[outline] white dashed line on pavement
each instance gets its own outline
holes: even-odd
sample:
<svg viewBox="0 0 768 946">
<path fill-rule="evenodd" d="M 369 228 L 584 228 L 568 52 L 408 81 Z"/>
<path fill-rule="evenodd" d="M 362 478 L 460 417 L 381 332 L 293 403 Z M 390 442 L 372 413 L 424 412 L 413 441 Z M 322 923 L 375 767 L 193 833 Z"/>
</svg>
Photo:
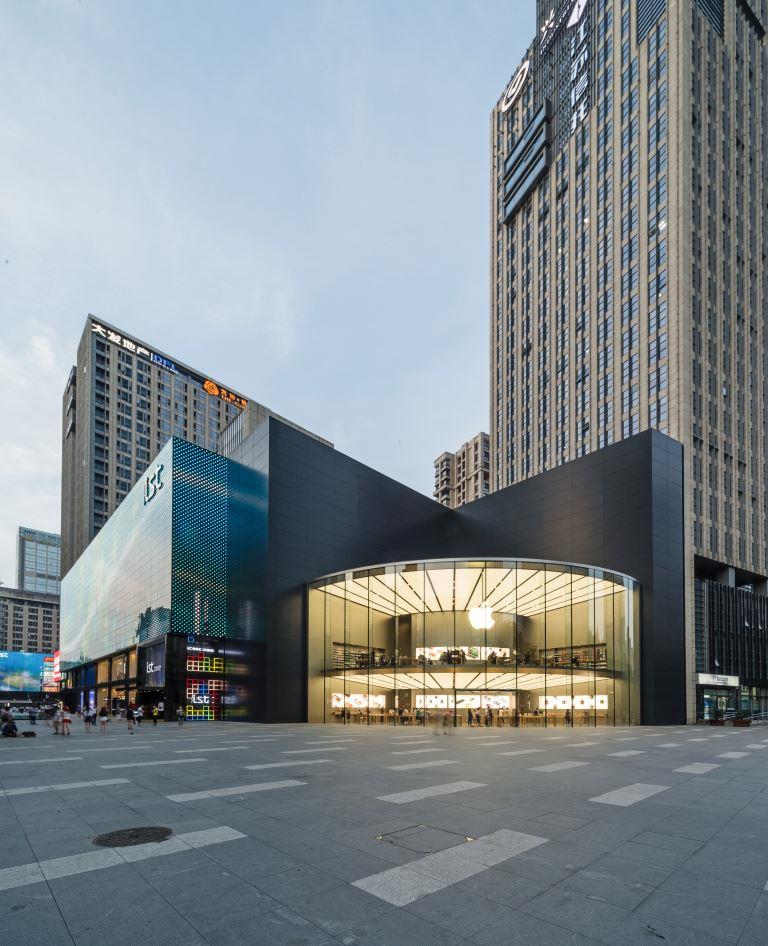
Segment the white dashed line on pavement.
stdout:
<svg viewBox="0 0 768 946">
<path fill-rule="evenodd" d="M 445 766 L 443 765 L 460 764 L 454 760 L 433 760 L 431 761 L 425 761 L 392 766 L 387 766 L 388 769 L 396 771 L 403 771 L 423 768 Z"/>
<path fill-rule="evenodd" d="M 592 802 L 627 807 L 644 800 L 660 792 L 668 790 L 669 786 L 662 786 L 643 783 L 636 783 L 589 799 Z"/>
<path fill-rule="evenodd" d="M 673 770 L 676 772 L 686 774 L 704 774 L 721 766 L 718 764 L 693 763 Z"/>
<path fill-rule="evenodd" d="M 308 760 L 277 762 L 267 763 L 247 765 L 243 767 L 250 770 L 259 770 L 277 768 L 301 766 L 316 764 L 330 763 L 333 760 L 325 759 L 306 759 Z"/>
<path fill-rule="evenodd" d="M 164 796 L 169 800 L 175 802 L 182 802 L 195 801 L 210 798 L 237 796 L 257 792 L 273 790 L 306 785 L 306 782 L 295 780 L 283 780 L 271 782 L 256 783 L 238 786 L 188 793 L 174 794 Z"/>
<path fill-rule="evenodd" d="M 0 765 L 29 764 L 34 765 L 48 763 L 79 761 L 83 759 L 79 756 L 69 756 L 65 757 L 54 757 L 41 759 L 37 758 L 33 759 L 19 759 L 0 762 Z"/>
<path fill-rule="evenodd" d="M 411 749 L 403 750 L 391 750 L 391 754 L 399 755 L 412 754 L 419 754 L 435 752 L 442 752 L 443 748 L 434 747 L 432 748 Z"/>
<path fill-rule="evenodd" d="M 290 750 L 283 750 L 281 754 L 303 754 L 319 752 L 340 751 L 347 751 L 349 747 L 345 746 L 328 746 L 321 748 L 300 749 Z"/>
<path fill-rule="evenodd" d="M 563 761 L 542 766 L 532 768 L 528 771 L 535 771 L 549 773 L 587 765 L 591 763 L 579 761 Z"/>
<path fill-rule="evenodd" d="M 543 749 L 528 748 L 530 749 L 526 749 L 512 750 L 499 753 L 499 755 L 504 756 L 515 756 L 527 754 L 537 753 L 547 751 Z"/>
<path fill-rule="evenodd" d="M 0 796 L 13 796 L 38 793 L 52 791 L 61 791 L 91 787 L 98 787 L 122 784 L 129 784 L 129 780 L 121 778 L 90 781 L 85 781 L 38 786 L 11 788 L 13 789 L 0 790 Z"/>
<path fill-rule="evenodd" d="M 0 890 L 6 890 L 83 873 L 170 854 L 182 852 L 246 837 L 246 835 L 226 826 L 175 835 L 162 842 L 151 843 L 122 848 L 110 848 L 7 868 L 0 870 Z"/>
<path fill-rule="evenodd" d="M 174 750 L 176 754 L 191 753 L 214 752 L 240 750 L 250 748 L 245 745 L 237 745 L 235 746 L 224 746 L 205 748 L 207 747 L 198 747 L 190 749 Z"/>
<path fill-rule="evenodd" d="M 382 796 L 378 796 L 377 800 L 398 804 L 402 804 L 442 795 L 452 794 L 477 788 L 484 788 L 486 783 L 479 783 L 468 781 L 458 781 L 401 792 Z"/>
<path fill-rule="evenodd" d="M 101 765 L 100 768 L 105 769 L 119 769 L 131 767 L 144 767 L 164 765 L 190 763 L 211 761 L 203 758 L 190 758 L 192 759 L 174 760 L 161 760 L 141 762 L 137 762 L 113 764 Z"/>
<path fill-rule="evenodd" d="M 393 868 L 355 881 L 353 885 L 395 906 L 404 906 L 430 894 L 435 893 L 546 842 L 548 839 L 503 829 L 469 842 L 461 844 L 410 862 L 403 866 Z"/>
</svg>

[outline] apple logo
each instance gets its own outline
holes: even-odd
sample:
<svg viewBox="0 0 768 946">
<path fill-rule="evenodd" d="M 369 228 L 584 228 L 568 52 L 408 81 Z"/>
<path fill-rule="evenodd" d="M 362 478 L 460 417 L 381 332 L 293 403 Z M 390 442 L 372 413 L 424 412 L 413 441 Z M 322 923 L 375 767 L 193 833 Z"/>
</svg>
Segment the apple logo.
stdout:
<svg viewBox="0 0 768 946">
<path fill-rule="evenodd" d="M 469 612 L 469 619 L 472 627 L 478 630 L 486 630 L 492 628 L 495 623 L 492 616 L 493 613 L 490 607 L 484 605 L 472 608 Z"/>
</svg>

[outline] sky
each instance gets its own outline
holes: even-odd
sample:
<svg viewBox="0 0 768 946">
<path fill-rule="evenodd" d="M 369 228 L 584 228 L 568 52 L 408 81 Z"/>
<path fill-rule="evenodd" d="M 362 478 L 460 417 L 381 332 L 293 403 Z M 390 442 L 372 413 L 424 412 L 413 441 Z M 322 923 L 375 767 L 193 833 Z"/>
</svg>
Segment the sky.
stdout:
<svg viewBox="0 0 768 946">
<path fill-rule="evenodd" d="M 15 585 L 15 538 L 18 525 L 60 531 L 61 397 L 89 311 L 334 442 L 339 450 L 429 495 L 433 488 L 433 458 L 488 427 L 489 114 L 535 32 L 533 0 L 311 0 L 162 0 L 26 0 L 0 5 L 0 79 L 4 93 L 0 151 L 0 581 Z"/>
</svg>

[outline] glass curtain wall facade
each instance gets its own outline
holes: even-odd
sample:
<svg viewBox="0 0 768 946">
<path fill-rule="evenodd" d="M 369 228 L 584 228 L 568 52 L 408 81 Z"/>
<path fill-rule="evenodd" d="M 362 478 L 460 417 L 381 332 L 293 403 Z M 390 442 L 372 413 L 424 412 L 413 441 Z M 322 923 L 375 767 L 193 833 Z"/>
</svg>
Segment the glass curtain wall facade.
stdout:
<svg viewBox="0 0 768 946">
<path fill-rule="evenodd" d="M 624 575 L 577 565 L 516 560 L 486 561 L 454 560 L 391 564 L 330 576 L 311 583 L 308 592 L 309 642 L 308 654 L 309 722 L 465 725 L 586 726 L 640 723 L 639 618 L 639 584 Z"/>
</svg>

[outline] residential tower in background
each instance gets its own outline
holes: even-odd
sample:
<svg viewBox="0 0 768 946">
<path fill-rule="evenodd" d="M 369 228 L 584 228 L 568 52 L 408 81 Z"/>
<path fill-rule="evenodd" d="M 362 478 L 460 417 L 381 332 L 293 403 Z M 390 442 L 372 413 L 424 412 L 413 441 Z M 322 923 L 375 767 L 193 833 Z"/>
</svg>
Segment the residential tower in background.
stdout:
<svg viewBox="0 0 768 946">
<path fill-rule="evenodd" d="M 456 508 L 488 494 L 490 481 L 489 436 L 484 432 L 480 432 L 469 441 L 463 444 L 455 453 L 444 452 L 435 461 L 435 486 L 433 495 L 436 500 L 448 508 Z"/>
</svg>

